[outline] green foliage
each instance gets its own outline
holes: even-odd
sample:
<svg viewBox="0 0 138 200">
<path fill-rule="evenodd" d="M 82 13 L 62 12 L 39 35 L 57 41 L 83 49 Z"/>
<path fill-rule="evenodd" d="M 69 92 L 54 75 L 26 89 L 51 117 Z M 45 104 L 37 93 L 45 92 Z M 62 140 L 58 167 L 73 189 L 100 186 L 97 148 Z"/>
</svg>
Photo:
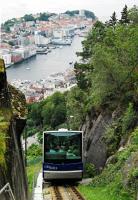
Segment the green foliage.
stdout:
<svg viewBox="0 0 138 200">
<path fill-rule="evenodd" d="M 25 22 L 30 21 L 35 21 L 35 19 L 32 14 L 27 14 L 23 16 L 25 17 L 21 18 L 25 20 L 23 21 L 27 21 Z"/>
<path fill-rule="evenodd" d="M 0 166 L 5 166 L 5 158 L 6 146 L 6 142 L 5 133 L 4 133 L 0 131 Z"/>
<path fill-rule="evenodd" d="M 0 166 L 4 166 L 5 168 L 6 164 L 6 145 L 7 137 L 8 139 L 7 133 L 9 129 L 11 117 L 11 112 L 10 110 L 5 108 L 1 108 L 0 111 Z"/>
<path fill-rule="evenodd" d="M 132 145 L 138 146 L 138 128 L 136 128 L 131 136 L 131 139 L 130 140 Z"/>
<path fill-rule="evenodd" d="M 42 108 L 44 109 L 42 109 L 43 125 L 48 125 L 52 127 L 54 130 L 55 128 L 55 127 L 65 122 L 66 120 L 66 104 L 64 95 L 58 92 L 55 93 L 55 94 L 48 98 L 47 99 L 45 102 L 45 104 Z"/>
<path fill-rule="evenodd" d="M 39 124 L 41 124 L 42 120 L 41 115 L 41 106 L 40 108 L 39 104 L 35 103 L 29 106 L 29 112 L 28 119 L 30 116 L 32 121 L 33 121 L 36 126 Z M 28 122 L 27 120 L 27 125 L 29 125 Z"/>
<path fill-rule="evenodd" d="M 129 173 L 128 178 L 128 183 L 129 187 L 134 188 L 134 189 L 138 187 L 138 167 L 133 167 Z"/>
<path fill-rule="evenodd" d="M 65 95 L 58 92 L 56 92 L 56 93 L 49 97 L 45 100 L 39 103 L 35 103 L 28 106 L 28 112 L 29 112 L 28 116 L 26 129 L 27 133 L 27 136 L 31 136 L 37 133 L 38 137 L 38 140 L 41 144 L 42 140 L 42 134 L 43 130 L 52 130 L 59 126 L 61 124 L 65 123 L 66 121 L 66 104 Z"/>
<path fill-rule="evenodd" d="M 36 144 L 33 144 L 28 148 L 27 153 L 27 159 L 29 160 L 33 160 L 37 158 L 37 157 L 41 157 L 42 153 L 42 147 L 41 146 Z"/>
<path fill-rule="evenodd" d="M 133 168 L 130 174 L 131 174 L 132 178 L 137 179 L 138 177 L 138 166 L 137 168 Z"/>
<path fill-rule="evenodd" d="M 105 133 L 103 137 L 103 139 L 107 146 L 107 156 L 110 156 L 114 154 L 117 150 L 118 149 L 121 138 L 125 139 L 126 140 L 128 138 L 129 134 L 133 129 L 136 124 L 136 114 L 134 110 L 132 102 L 131 104 L 130 102 L 128 106 L 122 115 L 117 120 L 112 122 L 112 124 L 108 126 L 107 124 L 106 128 Z"/>
<path fill-rule="evenodd" d="M 32 128 L 27 128 L 27 137 L 34 136 L 32 135 L 36 134 L 36 130 L 38 130 L 34 127 Z"/>
<path fill-rule="evenodd" d="M 41 131 L 37 133 L 37 139 L 40 144 L 42 144 L 43 140 L 43 133 Z M 48 130 L 47 128 L 46 130 Z"/>
<path fill-rule="evenodd" d="M 85 176 L 90 178 L 94 177 L 97 173 L 97 171 L 95 167 L 92 163 L 86 163 L 85 168 L 85 174 L 86 172 Z"/>
<path fill-rule="evenodd" d="M 86 78 L 86 73 L 90 73 L 88 72 L 93 69 L 91 65 L 82 63 L 75 63 L 74 67 L 76 75 L 77 83 L 78 87 L 83 90 L 88 90 L 86 89 L 90 86 L 89 84 L 87 76 Z"/>
<path fill-rule="evenodd" d="M 65 14 L 67 14 L 71 16 L 76 16 L 74 15 L 79 14 L 79 10 L 75 10 L 73 11 L 66 11 Z"/>
<path fill-rule="evenodd" d="M 27 166 L 26 171 L 27 169 L 27 175 L 29 188 L 29 192 L 32 193 L 32 191 L 37 179 L 37 176 L 42 166 L 42 148 L 41 146 L 36 144 L 33 144 L 28 148 L 27 153 Z"/>
<path fill-rule="evenodd" d="M 51 122 L 51 127 L 55 128 L 56 127 L 64 122 L 65 122 L 66 118 L 66 109 L 65 105 L 61 104 L 59 105 L 57 105 L 55 109 L 53 115 L 52 113 Z"/>
<path fill-rule="evenodd" d="M 11 31 L 10 30 L 10 26 L 9 25 L 5 25 L 4 28 L 6 33 L 10 33 Z"/>
<path fill-rule="evenodd" d="M 121 11 L 121 15 L 122 13 L 120 23 L 122 24 L 126 24 L 129 23 L 128 13 L 127 6 L 126 4 L 125 7 L 124 7 L 122 12 Z"/>
<path fill-rule="evenodd" d="M 130 23 L 132 23 L 136 25 L 138 24 L 138 7 L 136 6 L 133 7 L 133 8 L 128 11 L 128 17 L 130 21 Z"/>
<path fill-rule="evenodd" d="M 132 154 L 137 153 L 138 147 L 138 129 L 135 129 L 130 135 L 130 139 L 128 145 L 123 149 L 115 153 L 115 154 L 110 160 L 100 175 L 97 176 L 92 179 L 91 186 L 88 187 L 92 189 L 91 190 L 90 194 L 92 195 L 91 191 L 92 192 L 95 188 L 96 190 L 100 188 L 105 191 L 105 195 L 109 193 L 110 198 L 115 200 L 120 199 L 125 199 L 134 200 L 136 189 L 136 187 L 135 187 L 138 174 L 138 170 L 137 167 L 132 167 L 126 162 L 130 159 L 132 159 Z M 131 164 L 134 166 L 137 161 L 137 155 L 135 159 Z M 128 169 L 126 170 L 127 178 L 126 175 L 123 175 L 125 169 L 124 168 L 125 164 Z M 125 182 L 126 182 L 127 179 L 128 184 L 126 188 Z M 86 197 L 88 196 L 84 193 Z M 101 196 L 101 192 L 100 195 L 98 196 Z"/>
<path fill-rule="evenodd" d="M 29 188 L 29 192 L 32 193 L 33 188 L 35 183 L 36 183 L 37 176 L 40 171 L 40 170 L 42 166 L 42 162 L 40 160 L 36 159 L 37 160 L 33 160 L 37 162 L 31 164 L 28 166 L 27 167 L 27 175 Z"/>
<path fill-rule="evenodd" d="M 96 19 L 96 17 L 94 13 L 90 11 L 86 10 L 83 12 L 85 12 L 85 16 L 88 18 Z M 73 17 L 74 16 L 79 14 L 79 10 L 75 10 L 71 11 L 66 11 L 65 14 L 67 14 Z"/>
<path fill-rule="evenodd" d="M 112 15 L 110 20 L 108 21 L 110 22 L 106 22 L 106 25 L 109 26 L 113 26 L 114 27 L 117 23 L 116 13 L 114 12 Z"/>
<path fill-rule="evenodd" d="M 98 43 L 103 41 L 104 36 L 105 32 L 105 26 L 102 22 L 98 21 L 94 24 L 94 26 L 93 27 L 89 33 L 87 37 L 87 39 L 82 42 L 83 46 L 83 52 L 78 53 L 79 56 L 82 56 L 82 58 L 85 62 L 86 61 L 92 57 L 94 52 L 93 49 L 94 45 Z M 86 62 L 85 64 L 90 64 Z"/>
<path fill-rule="evenodd" d="M 137 8 L 136 7 L 128 11 L 126 5 L 122 12 L 121 20 L 118 23 L 114 12 L 109 22 L 105 24 L 98 22 L 94 25 L 87 38 L 83 43 L 83 52 L 79 53 L 83 60 L 84 64 L 77 63 L 76 68 L 76 75 L 79 87 L 85 91 L 86 98 L 85 102 L 83 99 L 84 106 L 89 108 L 89 110 L 101 110 L 103 109 L 109 112 L 113 112 L 115 110 L 119 109 L 119 114 L 118 118 L 115 118 L 111 125 L 106 127 L 105 133 L 103 139 L 106 144 L 108 157 L 112 155 L 107 162 L 108 163 L 103 170 L 101 174 L 93 178 L 90 186 L 83 188 L 86 199 L 93 199 L 134 200 L 136 191 L 136 188 L 132 182 L 137 179 L 137 167 L 133 166 L 137 161 L 137 157 L 133 161 L 133 153 L 137 156 L 138 144 L 138 134 L 137 129 L 133 131 L 137 121 L 136 110 L 135 106 L 137 105 L 138 89 L 137 56 L 138 42 L 138 28 L 136 25 Z M 126 144 L 124 149 L 122 148 L 118 151 L 121 143 Z M 125 182 L 127 179 L 132 183 L 126 187 Z M 127 170 L 125 175 L 125 166 Z M 129 174 L 129 178 L 125 177 Z M 130 165 L 132 160 L 132 166 Z M 97 191 L 99 192 L 92 192 Z"/>
<path fill-rule="evenodd" d="M 124 134 L 129 130 L 130 130 L 131 127 L 132 129 L 135 123 L 136 116 L 135 112 L 133 108 L 133 104 L 131 103 L 129 103 L 129 105 L 125 113 L 124 114 L 124 115 L 122 119 L 122 134 Z"/>
<path fill-rule="evenodd" d="M 96 19 L 96 17 L 94 13 L 90 11 L 86 10 L 85 9 L 85 14 L 86 18 L 89 18 Z"/>
<path fill-rule="evenodd" d="M 68 93 L 67 97 L 67 101 L 66 105 L 67 111 L 67 124 L 70 126 L 67 128 L 74 130 L 78 130 L 84 118 L 85 114 L 85 94 L 82 90 L 77 87 L 75 87 Z"/>
<path fill-rule="evenodd" d="M 14 26 L 14 25 L 17 21 L 17 19 L 16 18 L 12 18 L 14 19 L 7 20 L 4 24 L 3 26 L 6 32 L 9 33 L 10 31 L 10 27 Z"/>
<path fill-rule="evenodd" d="M 53 16 L 54 15 L 56 14 L 52 13 L 50 14 L 46 13 L 40 13 L 40 18 L 39 16 L 38 20 L 43 21 L 49 21 L 49 17 Z"/>
<path fill-rule="evenodd" d="M 114 154 L 116 151 L 118 147 L 120 141 L 121 135 L 118 129 L 118 124 L 115 122 L 113 123 L 109 126 L 106 127 L 106 129 L 103 139 L 107 146 L 107 155 L 108 157 Z"/>
<path fill-rule="evenodd" d="M 98 200 L 96 199 L 101 200 L 133 200 L 133 198 L 131 198 L 130 194 L 126 191 L 124 190 L 126 189 L 121 189 L 121 193 L 120 192 L 120 188 L 123 186 L 119 184 L 118 183 L 118 179 L 117 182 L 113 183 L 112 183 L 109 185 L 99 186 L 100 187 L 86 186 L 80 185 L 79 188 L 80 191 L 84 196 L 86 200 Z"/>
<path fill-rule="evenodd" d="M 136 101 L 137 95 L 138 94 L 137 89 L 138 78 L 137 69 L 137 52 L 138 44 L 137 40 L 138 36 L 138 28 L 134 25 L 130 24 L 124 25 L 126 24 L 121 25 L 117 22 L 115 26 L 109 26 L 98 21 L 97 21 L 92 29 L 89 34 L 87 38 L 83 43 L 83 52 L 79 53 L 82 57 L 85 62 L 82 64 L 77 63 L 75 67 L 78 86 L 82 89 L 87 90 L 87 95 L 90 100 L 91 98 L 91 107 L 96 106 L 94 107 L 108 106 L 113 105 L 115 110 L 115 108 L 118 104 L 125 103 Z"/>
</svg>

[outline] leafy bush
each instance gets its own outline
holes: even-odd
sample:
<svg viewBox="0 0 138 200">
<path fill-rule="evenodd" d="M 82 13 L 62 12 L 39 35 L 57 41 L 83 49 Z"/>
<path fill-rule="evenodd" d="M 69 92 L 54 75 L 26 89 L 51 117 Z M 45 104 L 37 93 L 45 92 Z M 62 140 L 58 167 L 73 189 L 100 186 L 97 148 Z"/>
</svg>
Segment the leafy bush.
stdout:
<svg viewBox="0 0 138 200">
<path fill-rule="evenodd" d="M 130 102 L 128 108 L 127 108 L 125 113 L 124 114 L 124 115 L 122 119 L 122 134 L 126 134 L 127 133 L 129 129 L 133 127 L 136 116 L 135 112 L 133 108 L 133 104 L 131 103 Z"/>
<path fill-rule="evenodd" d="M 86 172 L 85 176 L 90 178 L 94 177 L 97 173 L 97 171 L 95 167 L 92 163 L 86 163 L 85 168 L 85 174 Z"/>
<path fill-rule="evenodd" d="M 42 154 L 42 150 L 41 146 L 36 144 L 32 144 L 28 149 L 27 154 L 27 159 L 31 160 L 36 159 L 36 158 L 41 156 Z"/>
<path fill-rule="evenodd" d="M 129 173 L 128 182 L 129 186 L 135 189 L 135 187 L 138 187 L 138 167 L 134 167 L 134 169 L 133 167 Z"/>
</svg>

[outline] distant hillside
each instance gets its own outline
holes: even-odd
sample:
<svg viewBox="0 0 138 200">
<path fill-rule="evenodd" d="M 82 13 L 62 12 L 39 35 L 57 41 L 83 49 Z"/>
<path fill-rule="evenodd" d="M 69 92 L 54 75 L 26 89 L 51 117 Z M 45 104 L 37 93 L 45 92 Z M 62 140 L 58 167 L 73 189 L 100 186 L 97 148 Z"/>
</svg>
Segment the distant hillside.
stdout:
<svg viewBox="0 0 138 200">
<path fill-rule="evenodd" d="M 35 23 L 37 20 L 42 21 L 49 21 L 49 19 L 51 16 L 58 15 L 55 13 L 50 13 L 42 12 L 44 13 L 40 13 L 36 15 L 30 14 L 25 14 L 24 16 L 17 20 L 16 18 L 11 18 L 13 19 L 7 20 L 3 25 L 2 23 L 2 27 L 7 31 L 5 32 L 10 32 L 10 27 L 14 25 L 15 23 L 20 22 L 34 21 Z M 96 17 L 94 13 L 90 11 L 86 10 L 83 12 L 85 12 L 85 16 L 88 18 L 96 19 Z M 68 15 L 73 17 L 74 16 L 77 14 L 79 14 L 79 10 L 76 10 L 70 11 L 69 10 L 67 11 L 63 14 L 68 14 Z"/>
<path fill-rule="evenodd" d="M 94 13 L 90 11 L 86 10 L 85 11 L 85 15 L 88 19 L 89 18 L 95 19 L 96 17 Z M 76 16 L 74 15 L 79 14 L 79 10 L 74 10 L 72 11 L 66 11 L 65 14 L 67 14 L 71 16 Z"/>
</svg>

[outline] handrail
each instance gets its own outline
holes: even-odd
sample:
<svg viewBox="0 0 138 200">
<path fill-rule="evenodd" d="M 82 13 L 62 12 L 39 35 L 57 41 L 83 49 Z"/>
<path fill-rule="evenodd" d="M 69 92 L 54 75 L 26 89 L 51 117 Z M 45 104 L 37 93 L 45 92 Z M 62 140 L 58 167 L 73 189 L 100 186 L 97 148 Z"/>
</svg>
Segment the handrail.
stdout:
<svg viewBox="0 0 138 200">
<path fill-rule="evenodd" d="M 0 196 L 4 191 L 9 193 L 9 194 L 12 199 L 13 200 L 15 200 L 15 198 L 12 191 L 11 187 L 9 183 L 7 183 L 0 191 Z"/>
</svg>

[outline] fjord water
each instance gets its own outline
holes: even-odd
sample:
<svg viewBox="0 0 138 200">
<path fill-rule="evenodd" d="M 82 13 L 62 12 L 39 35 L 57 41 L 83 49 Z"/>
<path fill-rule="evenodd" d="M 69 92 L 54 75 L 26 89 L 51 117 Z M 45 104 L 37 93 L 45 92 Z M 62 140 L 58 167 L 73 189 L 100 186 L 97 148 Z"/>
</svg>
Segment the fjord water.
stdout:
<svg viewBox="0 0 138 200">
<path fill-rule="evenodd" d="M 82 45 L 81 43 L 84 38 L 76 36 L 73 40 L 71 46 L 63 46 L 63 48 L 52 49 L 52 51 L 46 55 L 38 55 L 35 57 L 33 57 L 21 63 L 14 65 L 7 69 L 7 76 L 9 81 L 12 81 L 13 79 L 30 80 L 36 80 L 45 79 L 51 74 L 59 72 L 64 72 L 68 67 L 69 69 L 70 65 L 69 63 L 73 62 L 74 63 L 79 59 L 75 53 L 82 50 Z"/>
</svg>

